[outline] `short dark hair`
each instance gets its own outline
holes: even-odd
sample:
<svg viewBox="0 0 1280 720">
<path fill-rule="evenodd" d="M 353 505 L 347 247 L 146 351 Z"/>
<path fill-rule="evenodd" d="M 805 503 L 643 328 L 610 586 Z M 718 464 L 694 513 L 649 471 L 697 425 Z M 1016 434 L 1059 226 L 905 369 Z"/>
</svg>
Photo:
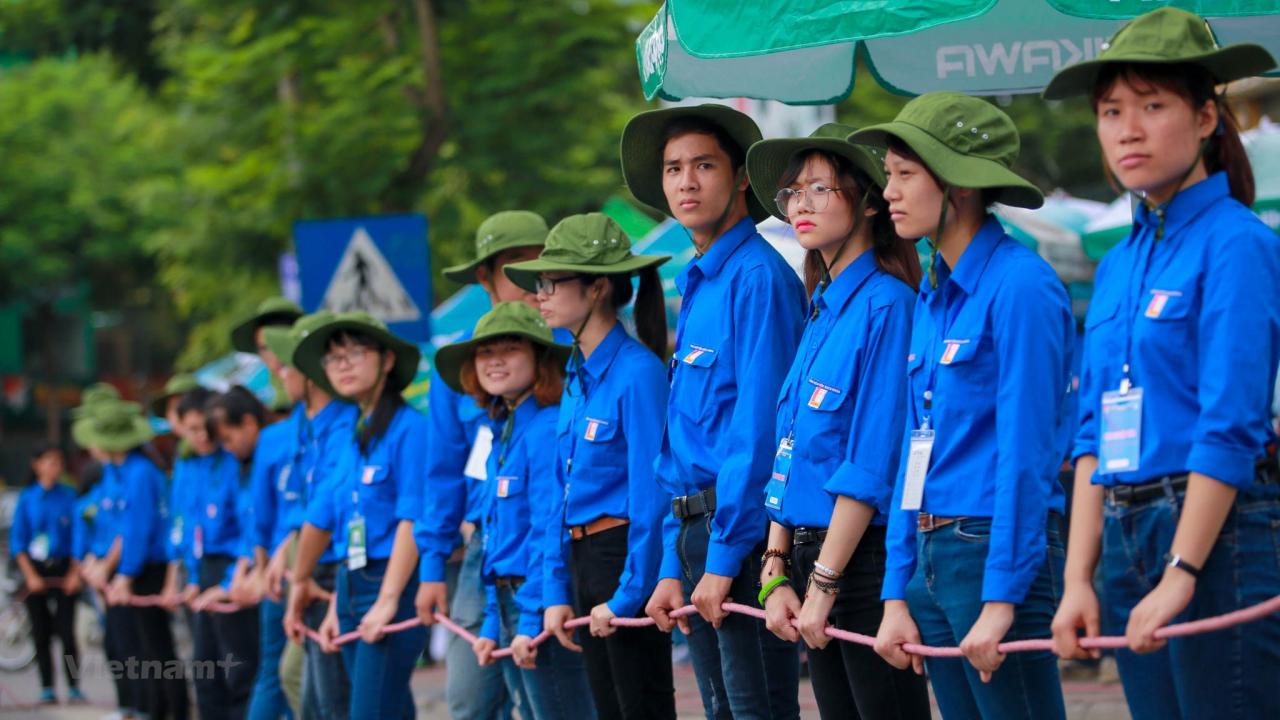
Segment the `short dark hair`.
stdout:
<svg viewBox="0 0 1280 720">
<path fill-rule="evenodd" d="M 219 421 L 232 426 L 238 427 L 242 425 L 247 417 L 253 417 L 260 427 L 265 425 L 265 409 L 263 405 L 253 393 L 243 386 L 237 385 L 232 387 L 224 393 L 212 397 L 206 405 L 207 412 L 211 417 L 216 415 Z"/>
<path fill-rule="evenodd" d="M 203 387 L 197 387 L 180 396 L 177 408 L 178 417 L 181 418 L 190 412 L 196 411 L 205 413 L 210 400 L 214 397 L 215 393 L 207 388 Z"/>
<path fill-rule="evenodd" d="M 718 124 L 701 117 L 691 116 L 674 118 L 666 127 L 663 136 L 663 150 L 671 140 L 684 135 L 694 133 L 712 136 L 720 147 L 730 158 L 732 169 L 737 172 L 745 162 L 746 149 L 733 139 L 725 129 Z"/>
</svg>

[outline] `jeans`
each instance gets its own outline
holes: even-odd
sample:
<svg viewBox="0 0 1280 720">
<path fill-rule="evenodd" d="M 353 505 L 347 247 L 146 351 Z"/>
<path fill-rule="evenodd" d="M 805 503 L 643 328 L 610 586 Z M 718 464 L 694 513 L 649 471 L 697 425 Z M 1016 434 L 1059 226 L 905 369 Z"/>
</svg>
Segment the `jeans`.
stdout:
<svg viewBox="0 0 1280 720">
<path fill-rule="evenodd" d="M 931 714 L 926 680 L 909 669 L 899 670 L 886 663 L 872 648 L 852 643 L 832 640 L 824 649 L 808 649 L 808 661 L 811 681 L 821 718 L 930 720 Z M 837 595 L 828 620 L 836 628 L 875 637 L 883 615 L 883 603 L 880 599 L 885 560 L 885 531 L 883 527 L 870 526 L 866 530 L 838 582 Z M 823 547 L 821 542 L 793 545 L 793 587 L 803 602 L 810 575 Z"/>
<path fill-rule="evenodd" d="M 983 611 L 982 586 L 990 536 L 990 518 L 967 518 L 930 532 L 917 533 L 917 568 L 905 591 L 908 605 L 925 645 L 957 646 Z M 964 658 L 926 658 L 925 662 L 941 712 L 947 720 L 993 718 L 1008 719 L 1065 719 L 1065 710 L 1056 657 L 1049 651 L 1009 653 L 988 684 L 981 681 L 978 671 Z M 1047 552 L 1043 562 L 1022 603 L 1015 607 L 1014 619 L 1005 640 L 1051 638 L 1050 624 L 1061 595 L 1065 554 L 1060 533 L 1061 517 L 1052 513 L 1047 524 Z"/>
<path fill-rule="evenodd" d="M 411 718 L 416 717 L 416 708 L 410 686 L 412 672 L 426 645 L 426 630 L 420 626 L 387 635 L 373 645 L 360 640 L 342 646 L 342 653 L 351 683 L 349 717 L 354 719 Z M 344 633 L 355 631 L 360 621 L 376 600 L 387 568 L 387 559 L 371 560 L 360 570 L 350 570 L 344 565 L 340 566 L 337 581 L 337 609 L 340 631 Z M 403 588 L 391 624 L 417 617 L 414 603 L 418 582 L 415 573 Z"/>
<path fill-rule="evenodd" d="M 73 664 L 78 665 L 79 655 L 75 632 L 75 611 L 79 594 L 67 595 L 60 589 L 51 588 L 40 594 L 27 595 L 25 602 L 31 623 L 40 680 L 42 688 L 52 689 L 54 685 L 54 665 L 51 645 L 54 635 L 58 637 L 62 649 L 61 657 L 68 688 L 77 688 L 79 679 L 72 673 Z M 43 562 L 30 560 L 41 578 L 54 578 L 59 580 L 66 575 L 69 563 L 64 557 Z M 50 609 L 51 604 L 55 607 L 52 613 Z"/>
<path fill-rule="evenodd" d="M 471 645 L 460 637 L 450 634 L 445 657 L 446 673 L 446 698 L 452 720 L 509 720 L 512 704 L 507 694 L 499 663 L 483 667 L 478 665 Z M 450 618 L 474 634 L 479 634 L 484 617 L 485 599 L 480 573 L 483 560 L 482 532 L 477 528 L 467 545 L 461 565 L 446 566 L 452 587 L 449 605 Z"/>
<path fill-rule="evenodd" d="M 280 659 L 286 644 L 282 621 L 284 612 L 283 604 L 264 597 L 259 606 L 260 630 L 260 654 L 257 675 L 248 714 L 249 720 L 274 720 L 281 717 L 293 718 L 283 691 L 279 670 Z"/>
<path fill-rule="evenodd" d="M 305 646 L 306 657 L 304 667 L 302 686 L 302 717 L 306 720 L 347 720 L 350 697 L 350 684 L 341 652 L 325 653 L 315 641 L 308 639 Z M 312 577 L 320 587 L 330 592 L 334 592 L 338 562 L 318 566 Z M 329 602 L 313 602 L 303 612 L 304 623 L 309 627 L 318 629 L 325 617 Z"/>
<path fill-rule="evenodd" d="M 673 720 L 676 716 L 671 657 L 671 636 L 653 627 L 619 628 L 607 638 L 596 638 L 584 629 L 576 634 L 581 645 L 598 717 L 602 720 Z M 571 564 L 576 614 L 586 616 L 596 606 L 612 598 L 617 589 L 627 555 L 628 526 L 620 526 L 574 541 L 571 545 Z"/>
<path fill-rule="evenodd" d="M 259 620 L 257 611 L 251 608 L 228 613 L 205 611 L 195 613 L 193 632 L 193 658 L 201 664 L 195 667 L 214 669 L 193 673 L 198 712 L 201 720 L 237 720 L 246 716 L 258 667 L 259 637 Z M 199 586 L 202 591 L 221 582 L 228 566 L 235 559 L 225 556 L 206 556 L 199 565 Z"/>
<path fill-rule="evenodd" d="M 1163 719 L 1280 718 L 1280 617 L 1274 616 L 1221 631 L 1173 639 L 1160 651 L 1141 655 L 1122 649 L 1115 656 L 1132 717 L 1136 720 Z M 1262 485 L 1240 492 L 1203 567 L 1189 606 L 1173 619 L 1174 623 L 1214 616 L 1256 604 L 1280 594 L 1280 486 Z M 1102 559 L 1102 616 L 1104 633 L 1123 635 L 1132 609 L 1161 579 L 1184 499 L 1167 485 L 1165 496 L 1133 506 L 1105 504 Z"/>
<path fill-rule="evenodd" d="M 690 634 L 688 638 L 691 657 L 707 720 L 792 720 L 798 718 L 799 644 L 786 642 L 769 632 L 760 620 L 731 612 L 718 630 L 697 615 L 689 616 Z M 710 532 L 711 514 L 684 519 L 679 532 L 676 549 L 681 563 L 683 587 L 687 600 L 704 574 Z M 749 552 L 739 573 L 733 580 L 728 597 L 735 602 L 758 607 L 760 556 L 764 550 L 763 527 L 761 543 Z"/>
<path fill-rule="evenodd" d="M 535 670 L 518 668 L 512 659 L 504 658 L 498 661 L 509 692 L 517 698 L 522 718 L 529 720 L 594 720 L 596 716 L 582 655 L 568 650 L 553 640 L 543 643 L 537 650 Z M 497 592 L 500 616 L 500 644 L 508 647 L 515 636 L 520 614 L 513 588 L 499 588 Z"/>
</svg>

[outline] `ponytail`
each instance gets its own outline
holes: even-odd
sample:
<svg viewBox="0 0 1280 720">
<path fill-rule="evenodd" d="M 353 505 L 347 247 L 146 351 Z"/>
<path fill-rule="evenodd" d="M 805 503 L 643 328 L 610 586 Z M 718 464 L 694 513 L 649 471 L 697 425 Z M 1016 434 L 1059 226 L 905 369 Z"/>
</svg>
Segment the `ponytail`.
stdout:
<svg viewBox="0 0 1280 720">
<path fill-rule="evenodd" d="M 1226 172 L 1231 195 L 1238 201 L 1248 207 L 1252 207 L 1256 199 L 1256 186 L 1251 164 L 1241 138 L 1238 121 L 1231 109 L 1221 98 L 1215 98 L 1219 117 L 1218 128 L 1210 139 L 1205 155 L 1206 170 L 1211 174 L 1220 171 Z"/>
<path fill-rule="evenodd" d="M 639 286 L 634 305 L 634 315 L 637 334 L 640 341 L 660 358 L 665 358 L 667 349 L 667 321 L 665 303 L 659 275 L 656 267 L 647 267 L 639 272 Z M 623 280 L 620 284 L 629 286 L 631 284 Z"/>
</svg>

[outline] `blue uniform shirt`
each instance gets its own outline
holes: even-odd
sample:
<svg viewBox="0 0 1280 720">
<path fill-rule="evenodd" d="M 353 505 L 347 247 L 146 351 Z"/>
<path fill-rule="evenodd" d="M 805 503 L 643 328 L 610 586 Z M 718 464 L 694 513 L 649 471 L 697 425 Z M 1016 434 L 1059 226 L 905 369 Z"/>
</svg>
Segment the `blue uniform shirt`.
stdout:
<svg viewBox="0 0 1280 720">
<path fill-rule="evenodd" d="M 1198 472 L 1243 490 L 1253 483 L 1256 462 L 1274 440 L 1270 406 L 1280 354 L 1280 239 L 1247 208 L 1230 196 L 1226 173 L 1219 172 L 1175 195 L 1164 210 L 1164 238 L 1155 239 L 1157 220 L 1145 206 L 1139 208 L 1130 237 L 1106 254 L 1097 272 L 1093 299 L 1087 316 L 1078 428 L 1072 456 L 1098 455 L 1101 393 L 1119 389 L 1126 355 L 1132 384 L 1143 389 L 1139 466 L 1137 471 L 1095 474 L 1093 482 L 1104 485 L 1144 483 L 1169 474 Z"/>
<path fill-rule="evenodd" d="M 182 478 L 189 482 L 184 520 L 184 529 L 190 539 L 190 552 L 189 579 L 194 583 L 199 577 L 199 561 L 208 556 L 242 557 L 245 546 L 244 539 L 250 529 L 244 526 L 244 504 L 241 485 L 242 471 L 240 462 L 228 451 L 220 449 L 209 455 L 187 459 Z M 223 587 L 229 587 L 234 565 L 230 565 L 222 582 Z"/>
<path fill-rule="evenodd" d="M 302 500 L 285 518 L 285 532 L 298 531 L 306 518 L 307 510 L 327 492 L 332 496 L 330 479 L 343 451 L 354 435 L 358 410 L 353 404 L 333 399 L 322 410 L 303 422 L 299 448 L 294 454 L 289 482 L 291 486 L 301 483 Z M 317 561 L 324 564 L 335 562 L 345 557 L 345 547 L 336 536 Z"/>
<path fill-rule="evenodd" d="M 910 431 L 920 428 L 926 417 L 935 434 L 930 464 L 924 483 L 922 511 L 945 517 L 971 516 L 992 518 L 982 594 L 982 601 L 1020 603 L 1045 558 L 1047 512 L 1063 510 L 1064 494 L 1057 476 L 1065 451 L 1059 430 L 1069 384 L 1074 326 L 1066 291 L 1047 262 L 1005 234 L 997 220 L 989 216 L 952 271 L 938 258 L 938 288 L 923 282 L 915 310 L 907 366 L 910 403 L 901 448 L 903 457 L 888 524 L 884 599 L 901 599 L 915 569 L 917 512 L 900 510 Z M 932 390 L 931 407 L 926 408 L 925 392 Z"/>
<path fill-rule="evenodd" d="M 794 271 L 757 232 L 749 217 L 734 225 L 679 274 L 676 283 L 682 294 L 666 429 L 655 469 L 663 501 L 715 487 L 717 498 L 706 562 L 706 571 L 731 578 L 739 573 L 743 559 L 765 535 L 767 520 L 761 498 L 774 456 L 774 422 L 780 386 L 794 357 L 805 315 L 805 291 Z M 675 546 L 681 522 L 668 512 L 663 523 L 664 549 L 659 578 L 679 578 L 682 574 Z"/>
<path fill-rule="evenodd" d="M 72 542 L 72 557 L 78 560 L 83 560 L 90 551 L 93 540 L 101 488 L 101 482 L 94 484 L 86 493 L 78 498 L 74 507 Z"/>
<path fill-rule="evenodd" d="M 617 617 L 635 617 L 655 587 L 662 555 L 662 519 L 670 508 L 665 496 L 659 496 L 654 478 L 654 460 L 660 448 L 663 416 L 666 412 L 668 388 L 662 361 L 649 349 L 629 336 L 621 323 L 616 323 L 584 364 L 577 354 L 570 361 L 556 429 L 558 452 L 556 467 L 557 491 L 550 495 L 559 532 L 545 534 L 546 605 L 569 604 L 566 527 L 585 525 L 602 517 L 628 518 L 627 555 L 617 589 L 607 604 Z"/>
<path fill-rule="evenodd" d="M 424 582 L 444 582 L 446 561 L 460 542 L 459 527 L 463 520 L 478 525 L 482 520 L 488 494 L 483 479 L 466 476 L 464 471 L 478 434 L 487 424 L 487 416 L 472 397 L 453 391 L 433 369 L 429 386 L 427 418 L 429 430 L 423 513 L 415 523 L 415 540 L 420 552 L 419 579 Z M 572 344 L 572 335 L 565 329 L 553 329 L 554 340 L 559 343 Z M 473 335 L 471 330 L 458 337 L 458 342 L 466 341 Z"/>
<path fill-rule="evenodd" d="M 400 405 L 382 436 L 372 440 L 366 451 L 361 451 L 353 433 L 339 455 L 328 500 L 321 500 L 314 513 L 308 508 L 308 522 L 345 538 L 349 524 L 357 515 L 364 520 L 366 531 L 366 556 L 370 561 L 390 558 L 398 522 L 419 520 L 422 509 L 423 472 L 426 464 L 427 419 L 409 405 Z"/>
<path fill-rule="evenodd" d="M 118 573 L 130 577 L 138 576 L 147 564 L 167 561 L 168 555 L 168 517 L 165 474 L 143 453 L 136 450 L 127 454 L 124 460 L 117 468 L 120 481 L 111 514 L 113 532 L 122 540 Z"/>
<path fill-rule="evenodd" d="M 287 418 L 262 429 L 254 453 L 249 483 L 253 522 L 249 541 L 250 547 L 262 547 L 269 557 L 288 535 L 287 519 L 289 515 L 298 513 L 302 503 L 301 480 L 293 478 L 293 459 L 299 448 L 299 439 L 306 422 L 304 403 L 297 403 Z"/>
<path fill-rule="evenodd" d="M 117 499 L 123 495 L 119 468 L 111 463 L 103 463 L 101 478 L 95 486 L 96 507 L 93 513 L 93 523 L 90 529 L 88 552 L 98 558 L 102 558 L 107 555 L 116 537 L 114 508 Z"/>
<path fill-rule="evenodd" d="M 539 407 L 531 396 L 516 408 L 509 437 L 503 442 L 507 422 L 493 422 L 495 442 L 488 459 L 484 521 L 482 526 L 484 555 L 481 573 L 490 601 L 488 605 L 496 609 L 495 580 L 500 577 L 525 577 L 515 596 L 520 612 L 517 634 L 536 636 L 542 629 L 542 585 L 544 536 L 558 537 L 563 534 L 560 518 L 552 515 L 555 488 L 555 454 L 546 450 L 554 445 L 558 406 Z M 481 635 L 497 641 L 499 624 L 498 612 L 486 612 Z"/>
<path fill-rule="evenodd" d="M 904 362 L 910 337 L 916 290 L 878 268 L 872 250 L 857 257 L 825 290 L 819 289 L 812 300 L 818 314 L 807 323 L 798 351 L 779 398 L 776 427 L 777 443 L 790 436 L 794 444 L 789 475 L 780 498 L 780 509 L 767 509 L 772 520 L 786 527 L 828 527 L 837 496 L 845 496 L 876 509 L 872 525 L 885 525 L 899 465 L 901 433 L 905 417 L 906 368 Z"/>
<path fill-rule="evenodd" d="M 26 552 L 32 560 L 43 561 L 66 559 L 72 555 L 73 520 L 77 501 L 75 490 L 58 482 L 48 490 L 34 482 L 19 494 L 10 529 L 10 555 Z"/>
</svg>

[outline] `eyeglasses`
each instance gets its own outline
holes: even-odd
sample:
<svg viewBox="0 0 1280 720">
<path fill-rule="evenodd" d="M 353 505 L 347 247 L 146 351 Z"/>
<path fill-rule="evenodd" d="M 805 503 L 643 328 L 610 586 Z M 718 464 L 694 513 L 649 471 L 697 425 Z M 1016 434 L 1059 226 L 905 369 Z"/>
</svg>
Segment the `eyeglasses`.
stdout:
<svg viewBox="0 0 1280 720">
<path fill-rule="evenodd" d="M 809 202 L 809 209 L 813 212 L 821 212 L 825 210 L 829 203 L 832 194 L 839 192 L 841 188 L 828 187 L 822 184 L 814 183 L 806 188 L 799 190 L 788 188 L 780 189 L 775 197 L 775 204 L 784 217 L 790 217 L 792 207 L 807 197 Z"/>
<path fill-rule="evenodd" d="M 343 366 L 353 366 L 361 363 L 370 351 L 362 348 L 354 348 L 343 353 L 331 353 L 324 355 L 321 359 L 321 366 L 326 369 L 337 368 Z"/>
<path fill-rule="evenodd" d="M 549 297 L 555 294 L 556 286 L 561 283 L 578 280 L 583 276 L 574 274 L 566 277 L 558 278 L 552 278 L 540 277 L 535 280 L 535 291 L 540 294 L 543 294 Z"/>
</svg>

